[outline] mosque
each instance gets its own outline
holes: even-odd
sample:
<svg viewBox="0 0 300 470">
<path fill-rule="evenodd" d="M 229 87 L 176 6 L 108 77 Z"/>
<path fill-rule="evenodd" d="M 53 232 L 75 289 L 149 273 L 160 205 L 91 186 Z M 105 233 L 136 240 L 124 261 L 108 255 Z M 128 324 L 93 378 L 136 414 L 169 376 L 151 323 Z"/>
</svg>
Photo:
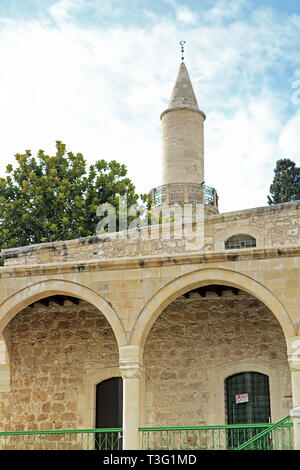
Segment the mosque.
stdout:
<svg viewBox="0 0 300 470">
<path fill-rule="evenodd" d="M 90 436 L 97 447 L 132 449 L 179 448 L 236 448 L 254 438 L 255 443 L 266 441 L 273 448 L 300 448 L 300 201 L 219 214 L 217 191 L 206 185 L 204 175 L 204 136 L 205 114 L 200 110 L 185 63 L 181 61 L 168 108 L 161 113 L 162 151 L 161 185 L 150 191 L 154 214 L 161 216 L 161 223 L 121 232 L 100 234 L 90 237 L 3 250 L 4 266 L 0 268 L 0 448 L 51 442 L 54 447 L 58 442 L 87 443 Z"/>
</svg>

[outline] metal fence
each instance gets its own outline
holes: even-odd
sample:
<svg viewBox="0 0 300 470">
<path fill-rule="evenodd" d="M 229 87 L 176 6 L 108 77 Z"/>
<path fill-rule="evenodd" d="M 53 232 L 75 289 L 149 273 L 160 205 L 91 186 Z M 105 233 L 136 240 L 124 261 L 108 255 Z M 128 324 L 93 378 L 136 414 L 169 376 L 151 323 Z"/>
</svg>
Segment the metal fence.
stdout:
<svg viewBox="0 0 300 470">
<path fill-rule="evenodd" d="M 110 429 L 106 428 L 105 429 L 71 430 L 28 431 L 10 432 L 0 432 L 0 450 L 122 450 L 122 429 L 118 428 Z"/>
<path fill-rule="evenodd" d="M 241 445 L 246 443 L 253 438 L 253 441 L 245 447 L 248 450 L 292 450 L 293 446 L 293 425 L 290 419 L 286 419 L 284 423 L 278 425 L 269 431 L 270 423 L 209 426 L 175 427 L 162 427 L 138 428 L 142 436 L 142 450 L 234 450 Z M 257 439 L 254 438 L 259 435 L 262 435 Z"/>
<path fill-rule="evenodd" d="M 274 424 L 267 423 L 209 426 L 171 427 L 156 427 L 138 428 L 141 435 L 141 450 L 274 450 L 293 450 L 293 425 L 289 416 L 283 420 Z M 106 429 L 33 431 L 0 432 L 0 450 L 122 450 L 122 428 Z"/>
</svg>

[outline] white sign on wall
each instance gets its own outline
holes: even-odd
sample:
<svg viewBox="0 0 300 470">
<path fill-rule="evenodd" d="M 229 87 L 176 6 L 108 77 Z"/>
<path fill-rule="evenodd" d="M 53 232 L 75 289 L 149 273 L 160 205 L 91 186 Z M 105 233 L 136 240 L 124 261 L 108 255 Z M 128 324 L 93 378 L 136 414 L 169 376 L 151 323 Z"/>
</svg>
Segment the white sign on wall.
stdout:
<svg viewBox="0 0 300 470">
<path fill-rule="evenodd" d="M 242 394 L 236 395 L 236 403 L 244 403 L 249 401 L 249 398 L 248 393 L 246 393 Z"/>
</svg>

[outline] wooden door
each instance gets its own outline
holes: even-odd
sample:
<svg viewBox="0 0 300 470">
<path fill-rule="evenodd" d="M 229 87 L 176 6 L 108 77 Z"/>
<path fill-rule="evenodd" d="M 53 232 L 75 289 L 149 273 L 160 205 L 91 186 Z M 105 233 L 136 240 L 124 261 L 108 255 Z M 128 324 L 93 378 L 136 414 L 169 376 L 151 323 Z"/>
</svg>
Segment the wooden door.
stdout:
<svg viewBox="0 0 300 470">
<path fill-rule="evenodd" d="M 122 428 L 123 410 L 123 380 L 119 377 L 111 378 L 99 383 L 96 388 L 96 428 L 99 429 L 110 428 L 114 429 L 118 428 Z M 122 448 L 122 433 L 118 431 L 113 432 L 99 433 L 97 439 L 97 449 L 113 450 Z"/>
</svg>

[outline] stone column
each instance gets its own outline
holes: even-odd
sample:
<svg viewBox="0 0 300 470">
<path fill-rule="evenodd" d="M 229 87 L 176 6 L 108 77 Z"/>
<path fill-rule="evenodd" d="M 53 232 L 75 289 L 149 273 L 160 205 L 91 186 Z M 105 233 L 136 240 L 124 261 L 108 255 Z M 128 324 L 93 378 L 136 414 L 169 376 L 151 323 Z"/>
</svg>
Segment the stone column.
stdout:
<svg viewBox="0 0 300 470">
<path fill-rule="evenodd" d="M 300 335 L 295 337 L 289 338 L 287 339 L 288 353 L 288 358 L 291 374 L 292 389 L 293 403 L 293 410 L 291 410 L 290 414 L 293 420 L 294 434 L 294 450 L 300 450 Z"/>
<path fill-rule="evenodd" d="M 124 346 L 120 348 L 120 369 L 123 380 L 123 450 L 138 450 L 140 447 L 140 440 L 138 428 L 141 424 L 141 401 L 144 378 L 144 370 L 141 359 L 142 355 L 140 348 L 135 346 Z"/>
<path fill-rule="evenodd" d="M 10 344 L 10 339 L 7 334 L 5 338 L 3 334 L 4 333 L 0 333 L 0 392 L 9 392 L 10 390 L 10 362 L 9 358 L 10 354 L 9 352 Z"/>
<path fill-rule="evenodd" d="M 291 415 L 293 421 L 294 437 L 294 450 L 300 450 L 300 407 L 296 407 L 290 411 L 290 415 Z"/>
</svg>

